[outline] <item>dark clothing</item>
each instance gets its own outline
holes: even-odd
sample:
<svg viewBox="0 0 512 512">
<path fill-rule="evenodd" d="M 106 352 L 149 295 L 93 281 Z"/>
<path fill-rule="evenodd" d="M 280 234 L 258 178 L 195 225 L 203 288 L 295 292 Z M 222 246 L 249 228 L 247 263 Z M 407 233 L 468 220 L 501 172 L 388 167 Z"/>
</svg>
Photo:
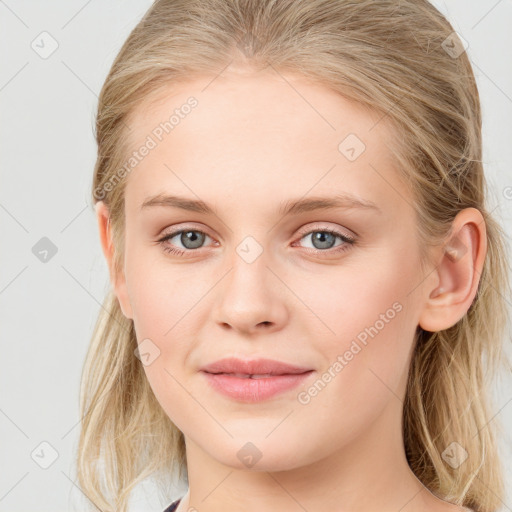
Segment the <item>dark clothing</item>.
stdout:
<svg viewBox="0 0 512 512">
<path fill-rule="evenodd" d="M 168 506 L 163 512 L 174 512 L 177 508 L 181 500 L 180 498 L 179 500 L 175 501 Z"/>
</svg>

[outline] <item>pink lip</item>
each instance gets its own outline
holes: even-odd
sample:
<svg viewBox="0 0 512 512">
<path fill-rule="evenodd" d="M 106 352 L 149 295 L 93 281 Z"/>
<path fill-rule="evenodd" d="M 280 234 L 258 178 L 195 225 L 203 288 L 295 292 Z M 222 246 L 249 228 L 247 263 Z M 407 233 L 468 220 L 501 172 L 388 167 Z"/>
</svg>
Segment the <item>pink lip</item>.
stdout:
<svg viewBox="0 0 512 512">
<path fill-rule="evenodd" d="M 301 383 L 314 371 L 309 368 L 296 366 L 278 361 L 266 359 L 261 359 L 246 361 L 234 358 L 225 358 L 201 368 L 209 383 L 215 390 L 231 398 L 246 402 L 256 402 L 264 400 L 295 387 Z M 251 379 L 250 375 L 264 375 L 269 374 L 270 376 Z M 242 376 L 233 374 L 247 375 L 247 377 Z"/>
<path fill-rule="evenodd" d="M 268 374 L 277 375 L 296 374 L 303 373 L 312 370 L 311 368 L 293 365 L 275 360 L 267 359 L 243 360 L 233 357 L 218 360 L 201 368 L 201 370 L 210 373 L 237 373 L 249 375 L 260 374 Z"/>
</svg>

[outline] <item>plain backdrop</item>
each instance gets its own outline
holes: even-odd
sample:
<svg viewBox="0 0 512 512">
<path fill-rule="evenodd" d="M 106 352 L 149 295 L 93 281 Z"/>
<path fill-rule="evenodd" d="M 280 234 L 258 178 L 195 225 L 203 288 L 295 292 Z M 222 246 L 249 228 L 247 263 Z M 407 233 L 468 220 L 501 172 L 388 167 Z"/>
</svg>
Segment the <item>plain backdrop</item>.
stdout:
<svg viewBox="0 0 512 512">
<path fill-rule="evenodd" d="M 1 164 L 0 209 L 2 264 L 0 274 L 1 353 L 0 388 L 0 511 L 13 512 L 35 510 L 42 512 L 88 509 L 86 499 L 76 483 L 74 460 L 79 431 L 78 397 L 80 375 L 90 336 L 108 284 L 107 268 L 100 247 L 94 212 L 89 200 L 95 154 L 93 127 L 98 95 L 113 60 L 127 36 L 151 4 L 150 0 L 71 0 L 50 1 L 0 0 L 2 65 L 0 69 L 1 129 Z M 483 109 L 484 159 L 494 213 L 510 234 L 512 221 L 512 155 L 512 0 L 439 0 L 434 2 L 469 45 L 467 50 L 477 78 Z M 494 390 L 497 405 L 495 415 L 504 424 L 506 435 L 501 448 L 508 482 L 508 497 L 501 510 L 512 511 L 512 378 L 504 375 Z M 161 503 L 150 482 L 138 488 L 132 503 L 132 511 L 160 511 L 187 489 L 179 482 L 167 500 Z M 37 256 L 42 246 L 48 253 L 46 263 Z M 50 56 L 41 56 L 53 46 L 58 45 Z"/>
</svg>

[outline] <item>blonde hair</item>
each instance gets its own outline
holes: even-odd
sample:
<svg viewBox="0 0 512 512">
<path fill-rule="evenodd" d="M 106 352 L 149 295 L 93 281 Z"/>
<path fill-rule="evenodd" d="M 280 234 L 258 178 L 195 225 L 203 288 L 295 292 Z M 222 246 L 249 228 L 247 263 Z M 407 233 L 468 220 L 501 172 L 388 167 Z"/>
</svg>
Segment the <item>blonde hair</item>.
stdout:
<svg viewBox="0 0 512 512">
<path fill-rule="evenodd" d="M 403 412 L 403 436 L 408 463 L 419 480 L 438 497 L 480 512 L 496 511 L 503 497 L 503 470 L 497 451 L 498 422 L 493 419 L 489 386 L 505 357 L 502 346 L 507 319 L 505 297 L 509 289 L 505 234 L 486 208 L 486 184 L 483 173 L 480 99 L 467 52 L 456 53 L 461 44 L 450 23 L 426 0 L 363 0 L 358 2 L 338 0 L 157 0 L 130 34 L 113 63 L 100 94 L 96 125 L 98 152 L 92 187 L 93 204 L 102 199 L 109 209 L 114 251 L 113 271 L 122 272 L 124 237 L 124 179 L 117 179 L 127 156 L 127 123 L 136 108 L 173 84 L 197 77 L 216 76 L 230 63 L 241 63 L 260 70 L 270 65 L 276 72 L 292 72 L 315 81 L 380 114 L 396 136 L 392 150 L 401 176 L 410 188 L 416 212 L 422 271 L 431 263 L 429 249 L 444 243 L 451 234 L 451 223 L 459 211 L 472 206 L 482 212 L 486 225 L 488 249 L 475 299 L 464 317 L 451 328 L 436 333 L 417 329 Z M 185 439 L 163 410 L 149 386 L 140 360 L 133 353 L 138 346 L 132 321 L 123 316 L 117 298 L 110 287 L 99 315 L 83 369 L 81 388 L 81 429 L 77 459 L 79 484 L 91 501 L 103 511 L 126 511 L 132 489 L 151 475 L 163 489 L 175 470 L 186 476 Z M 469 457 L 457 469 L 444 462 L 443 451 L 455 441 L 467 451 Z"/>
</svg>

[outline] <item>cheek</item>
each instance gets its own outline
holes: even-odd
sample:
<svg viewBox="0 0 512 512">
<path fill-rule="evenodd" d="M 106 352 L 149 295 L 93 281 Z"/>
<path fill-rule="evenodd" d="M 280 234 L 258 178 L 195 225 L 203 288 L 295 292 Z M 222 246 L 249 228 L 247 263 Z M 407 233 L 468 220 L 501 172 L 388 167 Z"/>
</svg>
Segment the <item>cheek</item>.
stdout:
<svg viewBox="0 0 512 512">
<path fill-rule="evenodd" d="M 311 318 L 311 322 L 316 321 L 322 334 L 336 338 L 346 339 L 352 337 L 376 324 L 379 330 L 388 330 L 388 325 L 398 323 L 392 320 L 404 314 L 397 314 L 410 303 L 409 293 L 413 287 L 413 269 L 409 269 L 392 255 L 387 256 L 382 250 L 374 261 L 367 258 L 364 262 L 347 265 L 340 263 L 339 267 L 331 267 L 321 274 L 304 276 L 297 275 L 293 277 L 294 291 L 303 301 L 309 310 L 306 318 Z"/>
<path fill-rule="evenodd" d="M 387 269 L 385 280 L 376 281 L 378 272 L 345 275 L 333 280 L 331 290 L 329 294 L 309 293 L 308 302 L 334 334 L 315 318 L 311 317 L 320 332 L 327 333 L 322 336 L 314 336 L 314 330 L 310 331 L 317 350 L 322 354 L 324 365 L 319 371 L 318 379 L 298 397 L 304 419 L 314 416 L 315 424 L 331 425 L 335 432 L 344 431 L 342 442 L 348 442 L 375 420 L 388 405 L 394 410 L 402 407 L 401 397 L 408 372 L 410 356 L 415 329 L 414 316 L 414 307 L 407 295 L 410 290 L 409 280 L 391 267 Z"/>
<path fill-rule="evenodd" d="M 377 386 L 384 386 L 378 377 L 393 389 L 398 388 L 404 372 L 408 371 L 408 360 L 417 324 L 415 320 L 416 312 L 410 293 L 414 286 L 414 269 L 411 262 L 397 261 L 396 252 L 379 252 L 378 261 L 367 261 L 365 265 L 355 265 L 350 268 L 341 267 L 336 271 L 331 267 L 328 279 L 318 275 L 316 280 L 302 281 L 296 292 L 304 301 L 312 313 L 307 313 L 308 330 L 318 349 L 324 356 L 324 369 L 334 375 L 341 394 L 350 393 L 358 382 L 358 393 L 366 394 Z M 317 283 L 312 287 L 311 282 Z"/>
<path fill-rule="evenodd" d="M 149 364 L 144 364 L 144 370 L 150 386 L 162 408 L 180 430 L 186 430 L 191 418 L 201 413 L 197 409 L 197 403 L 191 400 L 190 392 L 194 392 L 187 380 L 189 376 L 187 366 L 188 357 L 194 345 L 194 332 L 190 329 L 191 323 L 195 323 L 193 306 L 198 300 L 197 293 L 193 293 L 193 282 L 176 277 L 176 268 L 171 276 L 165 268 L 152 265 L 134 274 L 130 287 L 134 316 L 134 325 L 140 353 L 146 346 L 152 358 Z M 189 285 L 183 289 L 188 281 Z"/>
<path fill-rule="evenodd" d="M 139 255 L 135 249 L 132 253 L 131 260 L 127 266 L 127 285 L 133 312 L 134 326 L 138 343 L 145 343 L 152 353 L 158 354 L 153 363 L 145 367 L 148 379 L 156 394 L 160 392 L 169 395 L 167 399 L 174 403 L 182 391 L 178 383 L 188 376 L 188 359 L 197 342 L 199 326 L 207 320 L 203 300 L 211 289 L 210 273 L 203 278 L 197 271 L 193 271 L 191 266 L 171 264 L 162 257 L 154 257 L 155 249 Z M 162 405 L 168 401 L 163 400 Z"/>
<path fill-rule="evenodd" d="M 185 265 L 173 265 L 165 261 L 164 255 L 160 254 L 161 249 L 154 247 L 143 248 L 137 247 L 131 247 L 131 252 L 127 253 L 126 265 L 127 289 L 133 312 L 135 328 L 138 336 L 149 337 L 154 336 L 163 340 L 167 339 L 170 335 L 169 331 L 186 313 L 191 306 L 192 301 L 197 301 L 198 292 L 193 287 L 198 285 L 193 280 L 186 278 Z"/>
</svg>

